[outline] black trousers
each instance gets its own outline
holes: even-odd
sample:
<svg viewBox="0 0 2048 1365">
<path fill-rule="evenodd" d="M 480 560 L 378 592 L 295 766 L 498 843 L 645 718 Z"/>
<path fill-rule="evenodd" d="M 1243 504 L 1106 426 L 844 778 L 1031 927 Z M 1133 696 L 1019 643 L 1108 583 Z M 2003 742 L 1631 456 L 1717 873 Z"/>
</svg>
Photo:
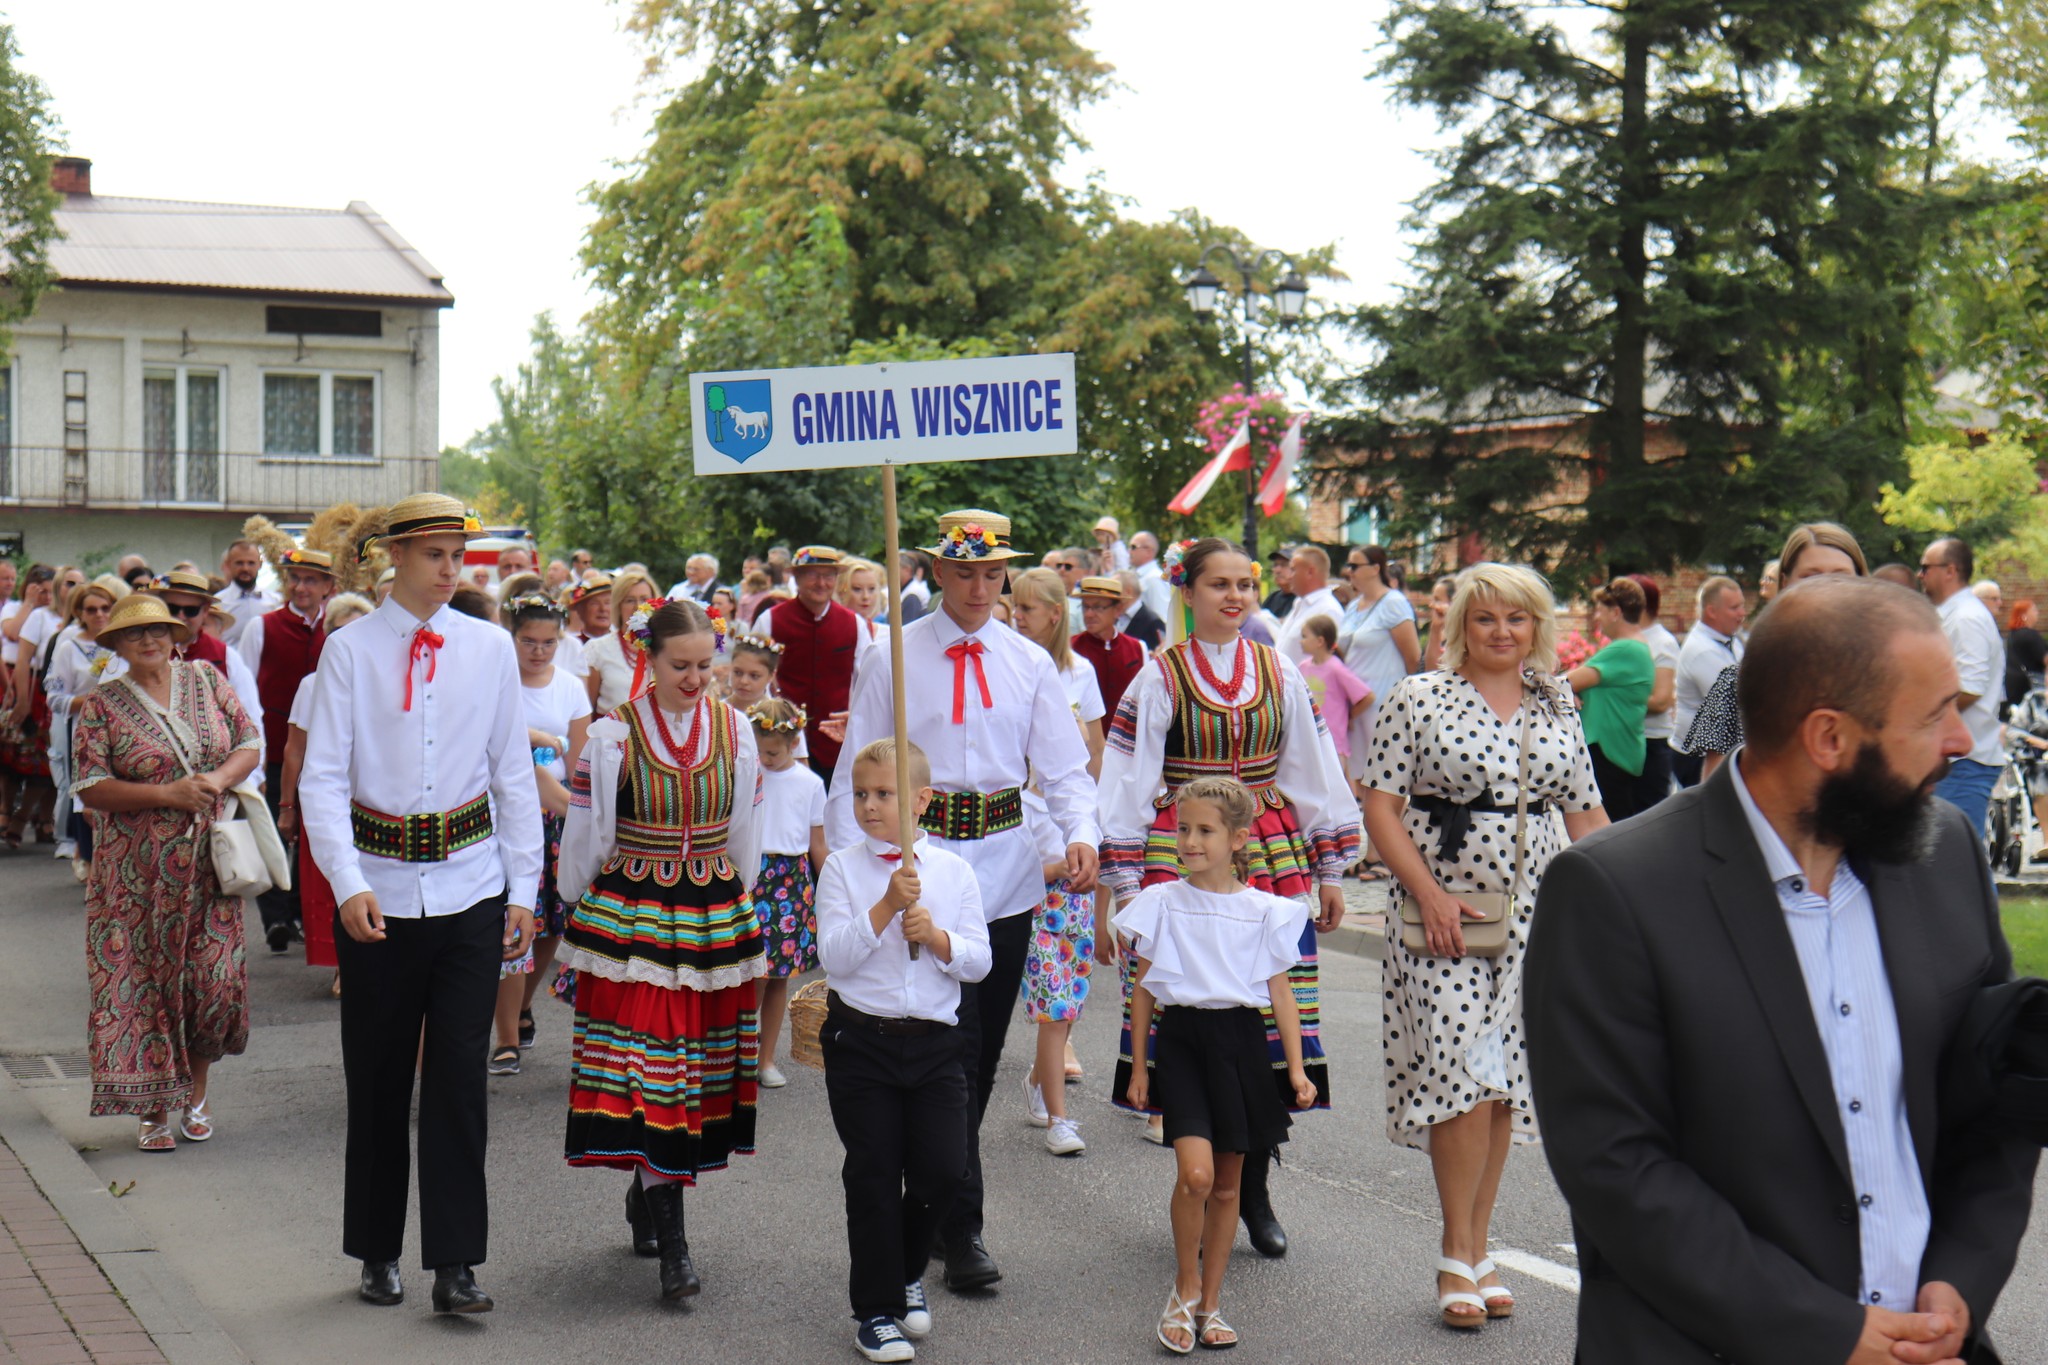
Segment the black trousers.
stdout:
<svg viewBox="0 0 2048 1365">
<path fill-rule="evenodd" d="M 263 927 L 267 930 L 280 923 L 290 925 L 298 922 L 301 915 L 300 897 L 295 876 L 293 890 L 273 889 L 262 893 L 256 898 Z M 278 819 L 281 787 L 281 755 L 270 755 L 265 768 L 265 798 L 274 822 Z M 297 868 L 296 843 L 287 844 L 288 865 Z"/>
<path fill-rule="evenodd" d="M 969 1131 L 967 1172 L 955 1201 L 941 1228 L 948 1247 L 960 1245 L 983 1231 L 984 1186 L 979 1141 L 980 1127 L 991 1097 L 1009 1025 L 1018 1003 L 1031 932 L 1032 914 L 1026 911 L 988 924 L 993 965 L 981 983 L 961 985 L 959 1048 L 973 1092 Z"/>
<path fill-rule="evenodd" d="M 1620 821 L 1637 813 L 1637 775 L 1628 773 L 1606 757 L 1601 746 L 1596 743 L 1589 745 L 1596 781 L 1601 794 L 1603 807 L 1611 820 Z"/>
<path fill-rule="evenodd" d="M 933 1233 L 960 1186 L 967 1164 L 969 1093 L 958 1028 L 943 1028 L 919 1037 L 887 1037 L 828 1017 L 820 1033 L 831 1115 L 846 1154 L 842 1167 L 850 1254 L 849 1299 L 855 1318 L 905 1315 L 905 1286 L 922 1278 L 929 1261 Z"/>
<path fill-rule="evenodd" d="M 1671 754 L 1672 774 L 1681 788 L 1689 788 L 1698 785 L 1702 778 L 1704 756 L 1699 754 L 1689 754 L 1672 749 Z"/>
<path fill-rule="evenodd" d="M 347 1101 L 343 1252 L 364 1261 L 396 1261 L 402 1252 L 411 1161 L 410 1116 L 415 1067 L 424 1034 L 419 1122 L 422 1264 L 428 1268 L 485 1261 L 488 1226 L 486 1179 L 487 1097 L 485 1065 L 498 989 L 506 906 L 501 894 L 453 915 L 385 919 L 385 941 L 359 944 L 337 923 L 335 937 L 342 981 L 341 1034 Z"/>
<path fill-rule="evenodd" d="M 1646 750 L 1643 770 L 1636 783 L 1635 809 L 1639 812 L 1649 810 L 1668 796 L 1671 790 L 1673 754 L 1667 739 L 1660 737 L 1645 737 Z"/>
</svg>

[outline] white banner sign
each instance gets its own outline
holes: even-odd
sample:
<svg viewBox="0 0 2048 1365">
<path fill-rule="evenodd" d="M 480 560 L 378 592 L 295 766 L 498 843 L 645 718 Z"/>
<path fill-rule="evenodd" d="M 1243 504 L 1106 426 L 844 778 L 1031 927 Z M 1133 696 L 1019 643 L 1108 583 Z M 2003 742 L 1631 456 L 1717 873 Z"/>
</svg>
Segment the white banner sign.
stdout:
<svg viewBox="0 0 2048 1365">
<path fill-rule="evenodd" d="M 1077 452 L 1073 354 L 1057 354 L 698 374 L 690 376 L 696 474 L 725 474 L 1068 454 Z"/>
</svg>

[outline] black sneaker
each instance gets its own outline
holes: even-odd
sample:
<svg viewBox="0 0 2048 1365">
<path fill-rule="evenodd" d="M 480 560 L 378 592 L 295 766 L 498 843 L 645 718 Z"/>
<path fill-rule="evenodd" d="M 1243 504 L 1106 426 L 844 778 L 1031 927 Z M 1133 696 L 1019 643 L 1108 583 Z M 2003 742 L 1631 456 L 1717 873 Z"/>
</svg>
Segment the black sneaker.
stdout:
<svg viewBox="0 0 2048 1365">
<path fill-rule="evenodd" d="M 292 937 L 290 925 L 281 921 L 266 927 L 266 942 L 272 954 L 282 954 L 288 950 Z"/>
<path fill-rule="evenodd" d="M 521 1060 L 518 1050 L 513 1047 L 502 1047 L 492 1051 L 487 1064 L 487 1074 L 494 1076 L 509 1076 L 521 1074 Z"/>
<path fill-rule="evenodd" d="M 535 1020 L 530 1010 L 521 1010 L 518 1017 L 517 1036 L 519 1048 L 523 1050 L 532 1048 L 535 1044 L 537 1029 Z"/>
<path fill-rule="evenodd" d="M 905 1289 L 906 1312 L 899 1323 L 907 1336 L 920 1341 L 929 1335 L 934 1326 L 924 1285 L 921 1280 L 907 1283 Z"/>
<path fill-rule="evenodd" d="M 915 1349 L 895 1320 L 884 1314 L 863 1319 L 857 1330 L 855 1341 L 856 1350 L 870 1362 L 907 1362 L 915 1360 Z"/>
</svg>

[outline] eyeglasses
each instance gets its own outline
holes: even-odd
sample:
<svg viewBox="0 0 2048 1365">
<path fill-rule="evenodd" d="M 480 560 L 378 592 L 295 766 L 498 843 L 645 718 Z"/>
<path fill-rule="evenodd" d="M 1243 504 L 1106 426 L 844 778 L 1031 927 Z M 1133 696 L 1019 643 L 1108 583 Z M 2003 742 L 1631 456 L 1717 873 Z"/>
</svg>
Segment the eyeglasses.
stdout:
<svg viewBox="0 0 2048 1365">
<path fill-rule="evenodd" d="M 204 605 L 190 605 L 190 606 L 166 603 L 167 609 L 173 615 L 187 619 L 192 619 L 201 616 L 205 610 Z"/>
<path fill-rule="evenodd" d="M 138 639 L 153 640 L 168 639 L 172 633 L 171 625 L 164 623 L 151 623 L 130 628 Z"/>
<path fill-rule="evenodd" d="M 1073 562 L 1061 561 L 1057 561 L 1051 566 L 1057 570 L 1068 571 L 1075 571 L 1079 566 Z"/>
<path fill-rule="evenodd" d="M 1360 560 L 1358 561 L 1347 561 L 1346 567 L 1350 570 L 1355 571 L 1363 569 L 1369 566 L 1367 561 Z"/>
<path fill-rule="evenodd" d="M 544 650 L 551 650 L 557 647 L 560 639 L 535 640 L 529 639 L 518 639 L 517 643 L 524 648 L 537 651 Z"/>
<path fill-rule="evenodd" d="M 1949 567 L 1944 561 L 1923 561 L 1919 566 L 1920 572 L 1924 573 L 1932 569 L 1939 568 Z"/>
</svg>

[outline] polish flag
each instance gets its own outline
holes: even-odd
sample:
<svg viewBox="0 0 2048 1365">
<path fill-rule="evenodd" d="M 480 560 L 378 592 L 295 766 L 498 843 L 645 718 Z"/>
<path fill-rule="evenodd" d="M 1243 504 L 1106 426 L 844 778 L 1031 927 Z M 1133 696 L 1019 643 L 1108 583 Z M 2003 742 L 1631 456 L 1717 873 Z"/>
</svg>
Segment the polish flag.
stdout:
<svg viewBox="0 0 2048 1365">
<path fill-rule="evenodd" d="M 1295 418 L 1284 435 L 1276 455 L 1259 488 L 1258 499 L 1267 518 L 1278 515 L 1284 506 L 1291 478 L 1300 458 L 1303 432 L 1307 414 L 1303 413 Z"/>
<path fill-rule="evenodd" d="M 1235 469 L 1248 469 L 1250 465 L 1250 448 L 1247 416 L 1220 452 L 1191 479 L 1168 505 L 1168 510 L 1179 515 L 1191 515 L 1223 472 Z"/>
</svg>

